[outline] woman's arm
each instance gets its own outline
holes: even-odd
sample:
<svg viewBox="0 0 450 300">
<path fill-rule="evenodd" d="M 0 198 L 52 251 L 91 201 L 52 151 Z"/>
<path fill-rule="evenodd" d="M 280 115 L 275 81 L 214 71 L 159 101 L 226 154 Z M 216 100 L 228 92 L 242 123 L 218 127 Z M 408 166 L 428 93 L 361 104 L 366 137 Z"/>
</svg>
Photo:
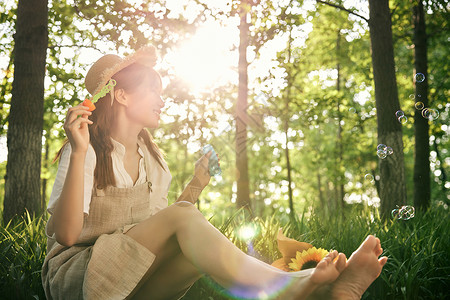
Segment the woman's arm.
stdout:
<svg viewBox="0 0 450 300">
<path fill-rule="evenodd" d="M 204 185 L 203 187 L 198 178 L 194 175 L 194 176 L 185 188 L 180 196 L 175 202 L 184 201 L 190 202 L 194 204 L 198 199 L 199 196 L 203 190 L 205 186 Z"/>
<path fill-rule="evenodd" d="M 60 197 L 56 205 L 53 216 L 55 235 L 57 242 L 65 246 L 72 246 L 78 238 L 82 230 L 84 219 L 84 214 L 83 210 L 84 206 L 84 167 L 86 154 L 80 153 L 71 153 L 70 158 L 69 165 L 64 184 Z"/>
<path fill-rule="evenodd" d="M 208 162 L 210 156 L 211 156 L 212 152 L 211 151 L 204 155 L 196 162 L 195 167 L 194 176 L 185 188 L 180 196 L 175 202 L 183 201 L 187 201 L 195 204 L 199 196 L 203 190 L 208 184 L 211 178 L 209 173 Z"/>
<path fill-rule="evenodd" d="M 84 206 L 84 168 L 86 156 L 89 145 L 89 136 L 88 125 L 94 123 L 87 118 L 92 114 L 84 105 L 80 104 L 69 109 L 64 125 L 64 129 L 70 142 L 72 151 L 70 157 L 69 165 L 61 194 L 54 210 L 53 221 L 55 236 L 58 243 L 67 246 L 72 246 L 77 240 L 81 232 L 83 226 L 84 218 L 83 210 Z"/>
</svg>

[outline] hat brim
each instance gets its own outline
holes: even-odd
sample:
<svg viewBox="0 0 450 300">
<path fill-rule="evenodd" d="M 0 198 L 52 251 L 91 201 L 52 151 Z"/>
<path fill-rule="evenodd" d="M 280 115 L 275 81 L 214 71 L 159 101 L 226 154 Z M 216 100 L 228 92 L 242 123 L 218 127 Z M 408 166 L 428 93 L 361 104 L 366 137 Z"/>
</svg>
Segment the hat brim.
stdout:
<svg viewBox="0 0 450 300">
<path fill-rule="evenodd" d="M 156 53 L 156 48 L 150 45 L 141 48 L 134 53 L 127 56 L 111 66 L 104 69 L 100 74 L 100 78 L 96 78 L 97 84 L 95 90 L 90 94 L 93 96 L 100 92 L 101 90 L 109 81 L 114 75 L 123 69 L 135 63 L 138 63 L 151 68 L 155 66 L 157 58 Z M 88 78 L 90 72 L 88 72 L 85 79 L 85 83 L 91 78 Z"/>
</svg>

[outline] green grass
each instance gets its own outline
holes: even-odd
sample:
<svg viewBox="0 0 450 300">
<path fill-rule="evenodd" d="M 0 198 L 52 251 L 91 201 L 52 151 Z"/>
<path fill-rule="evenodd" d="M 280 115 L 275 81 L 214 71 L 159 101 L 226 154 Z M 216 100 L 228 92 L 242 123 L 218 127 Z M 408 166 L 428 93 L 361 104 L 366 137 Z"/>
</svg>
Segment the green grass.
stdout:
<svg viewBox="0 0 450 300">
<path fill-rule="evenodd" d="M 373 234 L 381 239 L 384 253 L 389 259 L 380 276 L 369 288 L 362 299 L 445 299 L 450 288 L 450 261 L 447 256 L 450 245 L 450 226 L 449 211 L 441 206 L 436 206 L 426 213 L 417 212 L 413 219 L 406 221 L 399 220 L 382 222 L 374 211 L 367 208 L 355 207 L 346 211 L 344 218 L 338 216 L 324 217 L 315 214 L 310 217 L 302 216 L 294 222 L 289 222 L 279 214 L 268 218 L 255 218 L 249 221 L 239 211 L 225 221 L 217 224 L 211 219 L 212 223 L 243 251 L 269 263 L 280 257 L 276 243 L 278 228 L 282 227 L 285 234 L 289 237 L 310 243 L 317 247 L 339 250 L 349 256 L 355 250 L 368 234 Z M 45 299 L 41 285 L 40 270 L 45 254 L 46 237 L 44 232 L 45 218 L 32 219 L 27 215 L 14 224 L 9 224 L 0 228 L 0 273 L 2 277 L 0 283 L 0 298 L 9 299 Z M 184 299 L 193 300 L 215 300 L 232 299 L 208 277 L 204 277 L 193 286 Z M 240 235 L 240 229 L 245 225 L 254 229 L 255 235 L 252 240 L 245 240 Z"/>
<path fill-rule="evenodd" d="M 45 220 L 41 217 L 32 219 L 28 213 L 23 217 L 0 227 L 0 272 L 1 276 L 0 285 L 0 299 L 46 299 L 42 288 L 40 271 L 45 257 L 46 251 Z"/>
<path fill-rule="evenodd" d="M 447 299 L 450 286 L 450 261 L 447 256 L 450 245 L 450 221 L 448 209 L 438 206 L 425 213 L 416 212 L 416 216 L 408 221 L 398 220 L 381 221 L 376 211 L 366 208 L 356 207 L 345 212 L 346 217 L 333 216 L 326 218 L 314 215 L 307 219 L 302 217 L 294 223 L 280 224 L 278 215 L 268 219 L 256 219 L 252 222 L 254 227 L 259 228 L 258 234 L 252 242 L 254 251 L 253 255 L 269 263 L 281 256 L 276 247 L 276 235 L 279 227 L 283 227 L 283 232 L 289 237 L 327 249 L 335 249 L 346 254 L 348 258 L 369 233 L 380 238 L 384 251 L 383 255 L 389 257 L 388 262 L 384 268 L 381 275 L 367 290 L 362 299 L 405 299 L 409 300 L 420 299 Z M 212 299 L 216 300 L 229 299 L 219 287 L 213 285 L 210 278 L 204 278 L 196 283 L 184 299 Z M 243 217 L 238 215 L 221 226 L 214 224 L 239 247 L 244 251 L 248 252 L 247 244 L 236 237 L 236 230 L 246 222 Z"/>
</svg>

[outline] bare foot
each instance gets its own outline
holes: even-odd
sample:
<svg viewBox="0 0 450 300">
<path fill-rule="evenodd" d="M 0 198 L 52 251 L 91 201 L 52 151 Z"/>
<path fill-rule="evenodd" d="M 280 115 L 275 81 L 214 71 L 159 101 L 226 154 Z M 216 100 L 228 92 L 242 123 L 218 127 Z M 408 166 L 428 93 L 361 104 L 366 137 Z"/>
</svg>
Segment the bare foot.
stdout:
<svg viewBox="0 0 450 300">
<path fill-rule="evenodd" d="M 383 250 L 382 251 L 380 240 L 371 235 L 369 235 L 356 251 L 350 256 L 345 269 L 332 286 L 332 295 L 333 299 L 348 300 L 360 299 L 365 291 L 380 274 L 383 267 L 387 261 L 387 257 L 377 258 L 382 254 Z"/>
<path fill-rule="evenodd" d="M 339 276 L 346 266 L 346 259 L 345 254 L 339 253 L 335 250 L 331 252 L 317 264 L 312 274 L 311 279 L 313 283 L 321 285 L 330 283 L 336 280 Z"/>
<path fill-rule="evenodd" d="M 305 299 L 318 288 L 328 284 L 336 280 L 346 267 L 346 258 L 344 254 L 336 251 L 332 251 L 315 266 L 317 267 L 297 272 L 291 272 L 290 274 L 297 277 L 292 284 L 291 288 L 277 299 L 293 299 L 298 300 Z"/>
</svg>

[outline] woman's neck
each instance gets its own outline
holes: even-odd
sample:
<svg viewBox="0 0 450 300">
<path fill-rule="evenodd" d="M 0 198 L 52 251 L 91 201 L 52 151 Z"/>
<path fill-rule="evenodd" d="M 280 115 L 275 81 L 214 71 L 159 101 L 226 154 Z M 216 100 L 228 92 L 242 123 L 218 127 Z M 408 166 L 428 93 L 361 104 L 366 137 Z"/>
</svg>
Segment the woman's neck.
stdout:
<svg viewBox="0 0 450 300">
<path fill-rule="evenodd" d="M 126 116 L 125 107 L 119 106 L 115 114 L 115 120 L 111 126 L 111 137 L 115 140 L 123 145 L 128 153 L 133 153 L 137 152 L 138 147 L 137 143 L 139 134 L 143 128 L 143 127 L 129 120 Z"/>
<path fill-rule="evenodd" d="M 124 146 L 126 150 L 126 152 L 133 153 L 137 152 L 138 146 L 138 136 L 140 132 L 142 129 L 133 128 L 135 129 L 125 127 L 118 127 L 112 128 L 111 132 L 111 136 L 114 140 L 118 142 Z"/>
</svg>

